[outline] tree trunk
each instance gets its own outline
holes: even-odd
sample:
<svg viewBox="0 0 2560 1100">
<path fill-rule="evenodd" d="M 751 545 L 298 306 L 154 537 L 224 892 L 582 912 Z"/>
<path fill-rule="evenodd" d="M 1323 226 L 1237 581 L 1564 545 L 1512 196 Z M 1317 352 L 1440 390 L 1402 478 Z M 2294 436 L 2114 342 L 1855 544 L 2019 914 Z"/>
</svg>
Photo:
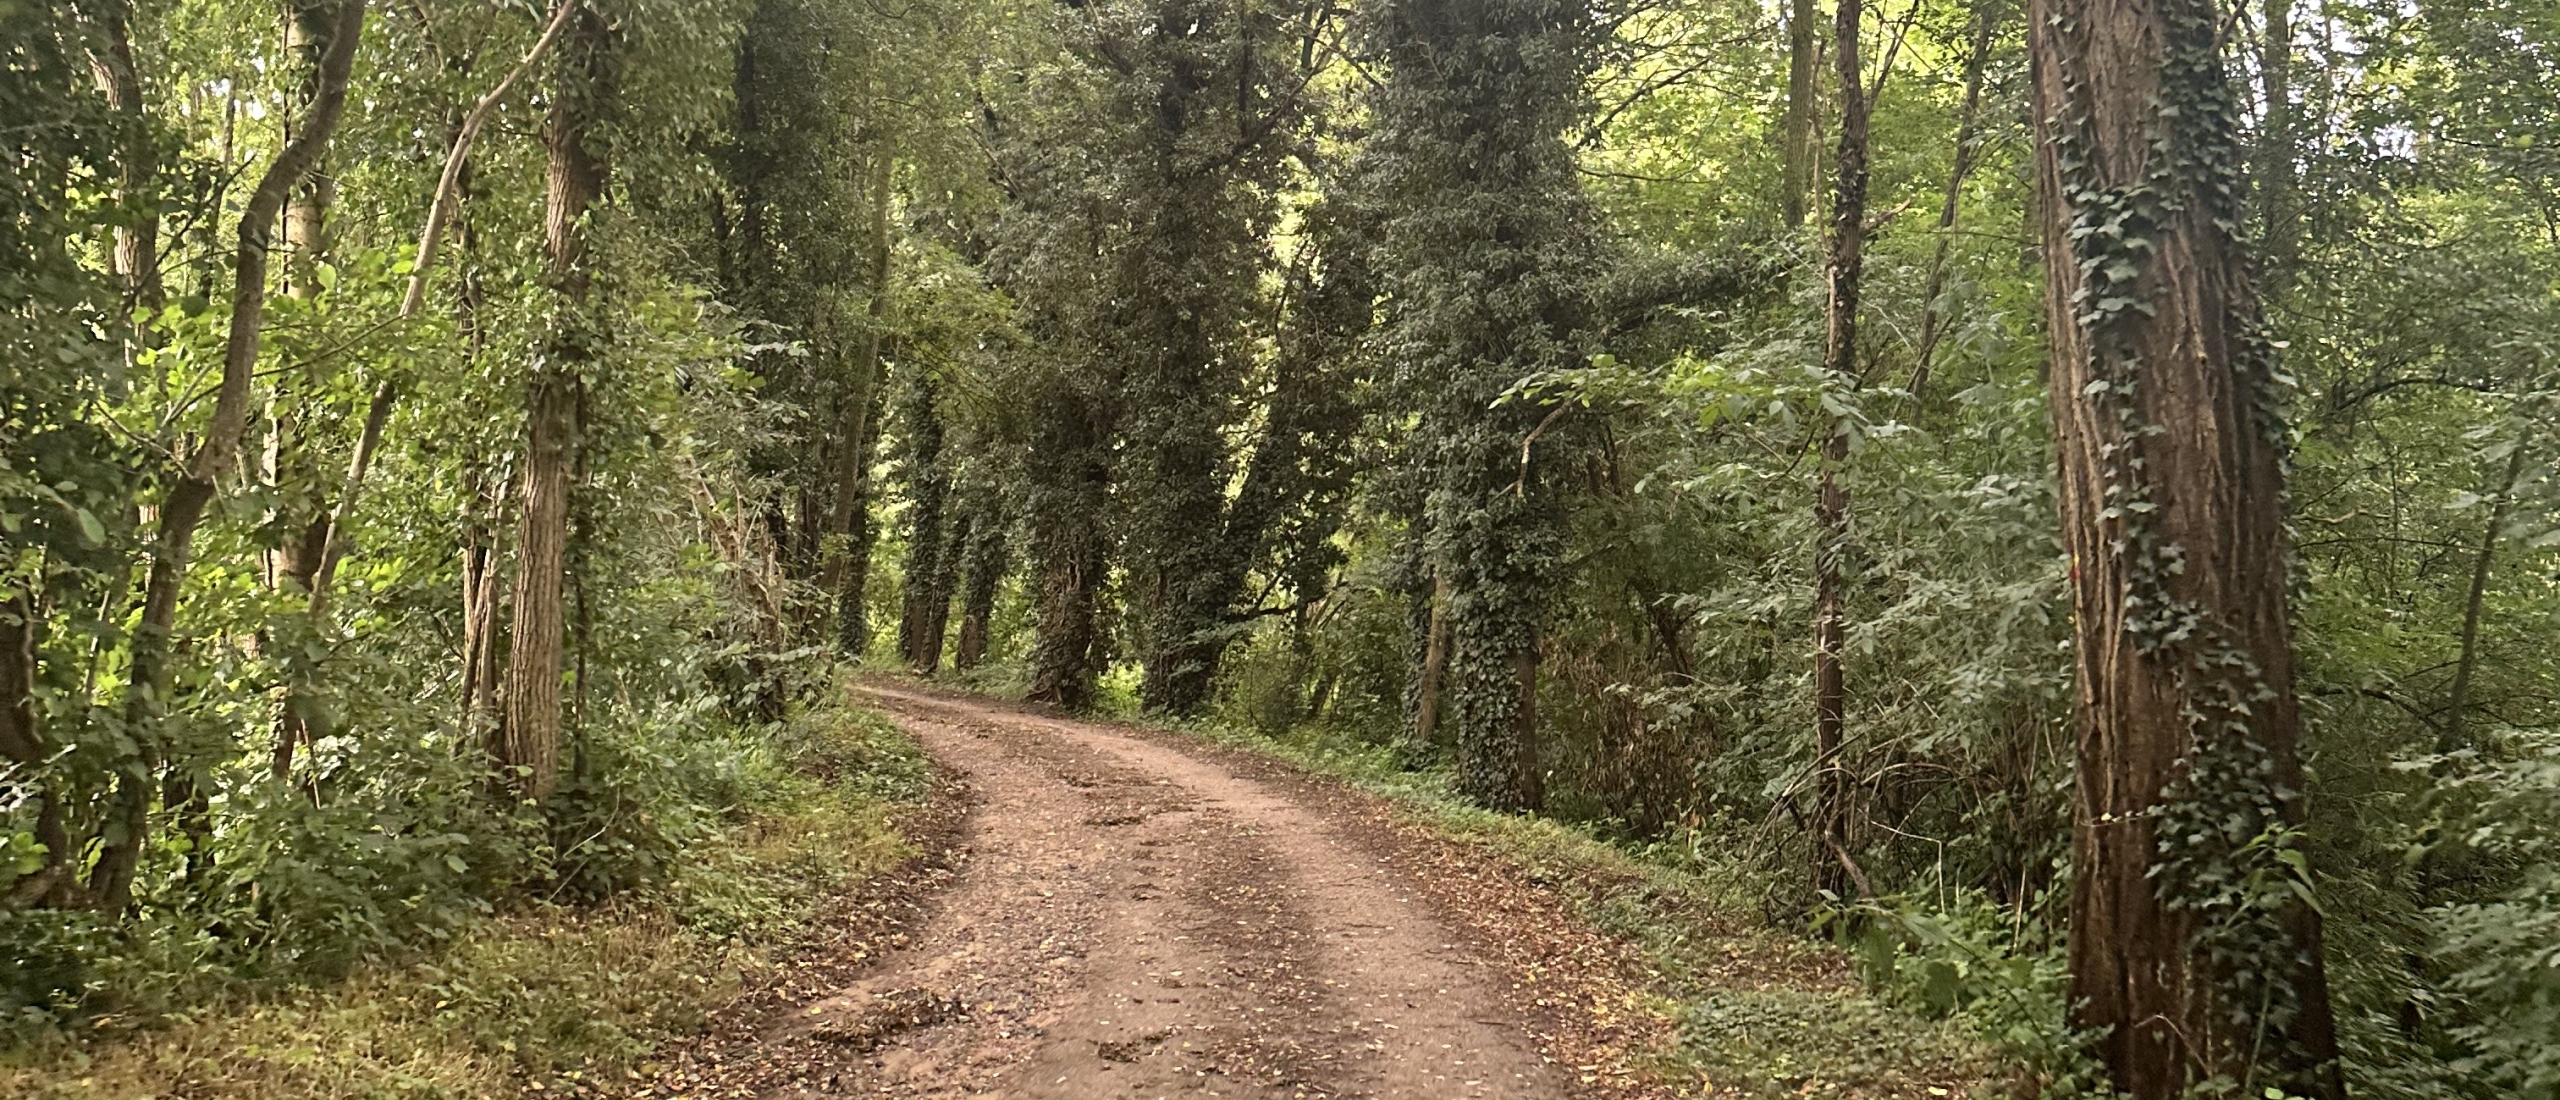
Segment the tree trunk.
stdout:
<svg viewBox="0 0 2560 1100">
<path fill-rule="evenodd" d="M 951 478 L 946 464 L 944 431 L 934 381 L 929 375 L 917 374 L 909 384 L 905 419 L 908 438 L 909 533 L 899 641 L 901 654 L 911 669 L 929 676 L 939 669 L 951 594 L 952 534 L 946 527 Z M 967 517 L 959 517 L 958 539 L 965 541 Z"/>
<path fill-rule="evenodd" d="M 283 231 L 286 259 L 283 287 L 294 298 L 309 299 L 319 292 L 316 269 L 326 245 L 328 207 L 334 199 L 334 183 L 328 174 L 325 151 L 296 183 L 284 210 Z M 302 80 L 287 95 L 287 126 L 289 138 L 294 114 L 318 97 L 321 77 L 321 54 L 328 37 L 332 5 L 326 0 L 290 0 L 284 28 L 285 53 L 294 59 Z"/>
<path fill-rule="evenodd" d="M 950 610 L 961 557 L 971 545 L 973 516 L 965 513 L 952 518 L 934 571 L 922 579 L 928 583 L 920 605 L 916 631 L 917 651 L 910 657 L 912 667 L 922 675 L 933 676 L 939 672 L 950 622 Z"/>
<path fill-rule="evenodd" d="M 2263 246 L 2264 294 L 2278 297 L 2290 283 L 2298 240 L 2294 179 L 2294 115 L 2290 77 L 2294 31 L 2291 16 L 2294 0 L 2264 0 L 2259 63 L 2264 109 L 2260 131 L 2256 186 Z"/>
<path fill-rule="evenodd" d="M 1814 832 L 1810 851 L 1811 883 L 1816 892 L 1834 899 L 1847 899 L 1846 859 L 1850 784 L 1843 755 L 1845 731 L 1845 674 L 1842 662 L 1846 631 L 1841 572 L 1847 539 L 1848 496 L 1831 465 L 1846 459 L 1846 437 L 1836 430 L 1826 437 L 1822 449 L 1823 470 L 1817 492 L 1816 516 L 1814 657 L 1815 755 L 1813 768 Z"/>
<path fill-rule="evenodd" d="M 1447 662 L 1449 634 L 1448 604 L 1451 598 L 1451 585 L 1445 571 L 1436 571 L 1430 603 L 1412 737 L 1416 748 L 1426 755 L 1438 746 L 1440 713 L 1442 705 L 1442 684 Z"/>
<path fill-rule="evenodd" d="M 1027 698 L 1080 712 L 1092 706 L 1099 661 L 1095 621 L 1101 569 L 1098 547 L 1054 556 L 1042 571 L 1039 614 L 1041 628 L 1035 654 L 1034 684 Z"/>
<path fill-rule="evenodd" d="M 1972 15 L 1971 39 L 1964 75 L 1964 90 L 1950 174 L 1942 202 L 1933 252 L 1922 297 L 1924 312 L 1910 388 L 1914 407 L 1924 407 L 1934 354 L 1946 331 L 1950 313 L 1940 300 L 1945 293 L 1951 249 L 1960 212 L 1964 184 L 1979 161 L 1979 108 L 1999 14 L 2005 8 L 1990 0 L 1975 0 Z"/>
<path fill-rule="evenodd" d="M 1835 898 L 1848 897 L 1848 785 L 1843 755 L 1845 728 L 1845 615 L 1842 568 L 1849 538 L 1849 495 L 1839 476 L 1850 450 L 1849 424 L 1833 423 L 1823 439 L 1816 511 L 1814 691 L 1816 728 L 1814 849 L 1811 856 L 1814 888 Z M 1846 392 L 1858 387 L 1859 369 L 1857 346 L 1868 186 L 1868 125 L 1870 109 L 1863 80 L 1860 42 L 1863 18 L 1862 0 L 1839 0 L 1836 10 L 1834 56 L 1841 106 L 1834 203 L 1830 229 L 1825 365 L 1830 384 Z"/>
<path fill-rule="evenodd" d="M 2476 553 L 2466 596 L 2464 620 L 2456 669 L 2438 742 L 2437 752 L 2449 755 L 2471 745 L 2466 727 L 2473 681 L 2479 658 L 2479 639 L 2485 596 L 2494 565 L 2495 552 L 2512 509 L 2516 486 L 2523 473 L 2528 453 L 2523 441 L 2516 442 Z"/>
<path fill-rule="evenodd" d="M 2212 1076 L 2321 1099 L 2341 1095 L 2317 912 L 2293 893 L 2311 888 L 2292 834 L 2302 814 L 2283 502 L 2283 426 L 2272 397 L 2275 360 L 2242 246 L 2236 103 L 2221 61 L 2221 15 L 2208 0 L 2035 0 L 2029 17 L 2039 132 L 2037 173 L 2052 349 L 2051 405 L 2058 453 L 2062 525 L 2073 577 L 2078 733 L 2070 952 L 2072 1024 L 2104 1032 L 2098 1048 L 2120 1087 L 2140 1100 L 2165 1100 Z"/>
<path fill-rule="evenodd" d="M 453 134 L 422 229 L 398 314 L 403 321 L 415 317 L 423 307 L 428 279 L 438 256 L 445 227 L 458 213 L 469 184 L 472 151 L 478 134 L 510 91 L 545 58 L 564 32 L 580 0 L 558 0 L 543 32 L 524 57 L 466 112 Z M 310 569 L 306 577 L 310 614 L 317 620 L 325 614 L 335 571 L 342 555 L 343 527 L 360 496 L 372 462 L 377 457 L 388 421 L 402 395 L 395 380 L 387 378 L 376 384 L 334 505 L 325 508 L 314 524 Z M 463 330 L 476 347 L 483 333 L 475 316 L 465 316 Z M 465 289 L 464 313 L 473 313 L 478 305 L 476 289 Z"/>
<path fill-rule="evenodd" d="M 1788 43 L 1788 87 L 1782 139 L 1782 187 L 1780 202 L 1783 223 L 1791 229 L 1805 220 L 1811 190 L 1815 147 L 1813 127 L 1818 95 L 1817 12 L 1814 0 L 1790 0 L 1787 21 Z"/>
<path fill-rule="evenodd" d="M 132 4 L 127 0 L 103 4 L 97 18 L 104 51 L 90 57 L 95 82 L 122 129 L 116 144 L 117 200 L 127 208 L 115 231 L 112 262 L 131 307 L 156 314 L 166 301 L 159 256 L 160 219 L 156 209 L 148 212 L 133 208 L 156 203 L 157 156 L 132 40 Z"/>
<path fill-rule="evenodd" d="M 474 483 L 463 519 L 462 552 L 462 715 L 466 729 L 484 736 L 492 735 L 497 725 L 497 691 L 502 672 L 498 617 L 500 604 L 498 578 L 499 554 L 494 535 L 504 517 L 506 492 L 502 484 L 494 492 Z"/>
<path fill-rule="evenodd" d="M 289 534 L 270 562 L 268 584 L 279 591 L 309 594 L 328 533 L 328 515 L 316 492 L 307 498 L 288 491 L 291 486 L 316 487 L 317 473 L 289 382 L 279 379 L 271 396 L 266 479 L 283 502 L 275 517 Z M 317 271 L 327 247 L 328 213 L 336 192 L 323 154 L 293 190 L 283 215 L 282 232 L 286 262 L 282 290 L 292 298 L 309 301 L 321 292 Z M 279 781 L 289 776 L 296 746 L 311 739 L 313 663 L 303 645 L 292 645 L 280 654 L 285 684 L 273 732 L 270 772 Z M 322 78 L 322 53 L 329 36 L 329 5 L 319 0 L 294 0 L 285 18 L 285 53 L 296 60 L 302 79 L 288 99 L 288 119 L 299 106 L 316 100 Z"/>
<path fill-rule="evenodd" d="M 206 431 L 161 505 L 141 617 L 133 636 L 124 717 L 138 748 L 138 766 L 119 772 L 112 827 L 91 873 L 91 892 L 99 908 L 118 913 L 131 901 L 131 883 L 148 836 L 152 788 L 165 759 L 161 729 L 172 681 L 170 662 L 176 613 L 197 529 L 235 463 L 248 419 L 267 294 L 268 263 L 278 217 L 293 187 L 322 154 L 342 114 L 364 16 L 365 0 L 342 0 L 324 52 L 317 94 L 298 134 L 272 160 L 243 208 L 234 257 L 235 284 L 221 379 Z"/>
<path fill-rule="evenodd" d="M 1533 813 L 1544 808 L 1543 766 L 1540 749 L 1537 698 L 1540 656 L 1534 639 L 1529 648 L 1513 656 L 1513 676 L 1518 694 L 1514 719 L 1517 748 L 1511 760 L 1515 772 L 1510 783 L 1519 792 L 1520 808 Z"/>
<path fill-rule="evenodd" d="M 962 618 L 954 655 L 954 667 L 961 670 L 973 669 L 983 661 L 989 649 L 991 624 L 1001 581 L 1009 570 L 1005 522 L 992 493 L 984 494 L 971 514 L 971 530 L 964 570 L 966 582 L 961 597 Z"/>
<path fill-rule="evenodd" d="M 1592 218 L 1563 135 L 1585 111 L 1602 20 L 1584 0 L 1491 4 L 1453 0 L 1404 0 L 1380 6 L 1373 47 L 1390 71 L 1374 125 L 1401 153 L 1376 176 L 1381 210 L 1380 261 L 1397 346 L 1412 349 L 1397 378 L 1418 411 L 1415 454 L 1429 469 L 1425 502 L 1431 557 L 1449 580 L 1445 721 L 1456 749 L 1457 791 L 1482 806 L 1504 812 L 1535 812 L 1543 798 L 1532 706 L 1541 637 L 1566 564 L 1571 496 L 1568 449 L 1587 423 L 1567 417 L 1574 407 L 1545 398 L 1511 399 L 1518 380 L 1575 363 L 1588 325 Z"/>
<path fill-rule="evenodd" d="M 1310 239 L 1288 272 L 1281 292 L 1284 313 L 1264 404 L 1263 423 L 1232 494 L 1227 493 L 1220 414 L 1199 407 L 1226 405 L 1235 395 L 1236 377 L 1183 387 L 1190 414 L 1142 416 L 1130 435 L 1191 436 L 1188 446 L 1158 440 L 1147 464 L 1163 492 L 1148 517 L 1165 529 L 1146 543 L 1167 591 L 1151 614 L 1150 649 L 1141 690 L 1149 707 L 1173 714 L 1192 714 L 1211 699 L 1224 654 L 1238 639 L 1235 619 L 1256 569 L 1264 569 L 1302 605 L 1311 603 L 1326 579 L 1304 567 L 1324 556 L 1307 548 L 1330 538 L 1339 524 L 1336 503 L 1350 495 L 1356 427 L 1354 345 L 1374 319 L 1377 294 L 1359 213 L 1326 208 L 1313 213 L 1301 231 Z M 1237 311 L 1233 302 L 1203 301 L 1175 312 L 1179 317 Z M 1231 346 L 1222 352 L 1194 347 L 1193 355 L 1205 361 L 1244 356 Z M 1191 375 L 1217 378 L 1216 369 L 1194 363 Z"/>
<path fill-rule="evenodd" d="M 837 642 L 840 654 L 858 661 L 868 648 L 870 636 L 865 599 L 872 537 L 869 516 L 868 474 L 873 455 L 872 424 L 883 388 L 883 341 L 889 306 L 892 241 L 890 235 L 891 188 L 894 181 L 894 160 L 885 150 L 874 154 L 870 190 L 870 295 L 866 310 L 867 326 L 855 372 L 843 396 L 832 533 L 840 537 L 843 544 L 829 573 L 837 598 Z"/>
<path fill-rule="evenodd" d="M 33 838 L 46 848 L 41 867 L 10 882 L 6 893 L 0 893 L 0 912 L 40 904 L 60 908 L 76 903 L 69 891 L 74 864 L 63 856 L 72 851 L 60 797 L 43 786 L 40 772 L 55 752 L 44 733 L 34 698 L 40 675 L 38 663 L 46 611 L 28 587 L 13 579 L 0 581 L 0 757 L 18 791 L 38 805 Z"/>
<path fill-rule="evenodd" d="M 525 799 L 538 802 L 547 798 L 558 780 L 562 722 L 562 680 L 571 502 L 580 431 L 581 375 L 603 338 L 587 316 L 594 286 L 586 255 L 585 222 L 604 197 L 610 167 L 589 141 L 617 109 L 618 80 L 615 33 L 602 14 L 585 7 L 564 46 L 555 96 L 546 124 L 546 277 L 553 291 L 557 316 L 528 384 L 526 440 L 508 657 L 501 703 L 503 714 L 490 750 L 504 783 Z"/>
<path fill-rule="evenodd" d="M 374 388 L 333 504 L 325 492 L 315 493 L 300 534 L 286 545 L 280 572 L 304 595 L 309 628 L 316 634 L 329 628 L 328 602 L 344 544 L 344 526 L 358 499 L 402 392 L 394 379 L 384 378 Z M 457 121 L 422 231 L 397 317 L 410 320 L 423 306 L 427 283 L 446 223 L 456 215 L 469 178 L 471 149 L 481 128 L 510 90 L 537 65 L 562 34 L 577 0 L 562 0 L 529 53 Z M 334 194 L 334 183 L 317 175 L 287 210 L 286 229 L 302 272 L 289 289 L 303 297 L 318 292 L 311 271 L 322 250 L 327 203 Z M 318 679 L 317 669 L 306 669 L 287 683 L 276 732 L 271 771 L 278 780 L 288 777 L 296 745 L 312 742 L 307 682 Z M 474 646 L 494 633 L 485 618 L 475 623 L 474 595 L 494 596 L 494 586 L 473 585 L 466 560 L 464 714 L 475 721 L 484 715 L 475 691 L 494 683 L 473 662 L 485 651 Z M 466 318 L 464 331 L 478 339 L 476 319 Z M 467 560 L 474 548 L 467 543 L 463 548 Z M 280 416 L 278 433 L 288 431 Z M 316 470 L 304 473 L 316 483 Z"/>
<path fill-rule="evenodd" d="M 1090 708 L 1107 643 L 1097 628 L 1097 603 L 1108 568 L 1107 547 L 1100 517 L 1109 495 L 1109 471 L 1085 409 L 1060 409 L 1048 427 L 1036 433 L 1032 452 L 1049 472 L 1035 471 L 1034 498 L 1030 505 L 1030 541 L 1036 554 L 1037 622 L 1031 699 L 1078 711 Z"/>
</svg>

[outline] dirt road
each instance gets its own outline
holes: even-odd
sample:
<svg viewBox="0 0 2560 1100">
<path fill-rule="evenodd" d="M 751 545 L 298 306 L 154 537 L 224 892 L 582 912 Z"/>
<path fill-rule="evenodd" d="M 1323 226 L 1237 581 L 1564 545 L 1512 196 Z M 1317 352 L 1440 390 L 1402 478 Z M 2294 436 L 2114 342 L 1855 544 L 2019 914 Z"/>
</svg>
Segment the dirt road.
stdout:
<svg viewBox="0 0 2560 1100">
<path fill-rule="evenodd" d="M 873 685 L 869 690 L 943 763 L 964 772 L 980 803 L 963 835 L 967 855 L 904 949 L 891 953 L 849 986 L 802 1009 L 774 1040 L 837 1052 L 774 1096 L 1238 1097 L 1563 1098 L 1576 1080 L 1517 1013 L 1521 981 L 1508 964 L 1487 961 L 1415 886 L 1411 865 L 1289 784 L 1249 777 L 1211 754 L 1110 726 L 1055 719 L 1000 705 Z"/>
</svg>

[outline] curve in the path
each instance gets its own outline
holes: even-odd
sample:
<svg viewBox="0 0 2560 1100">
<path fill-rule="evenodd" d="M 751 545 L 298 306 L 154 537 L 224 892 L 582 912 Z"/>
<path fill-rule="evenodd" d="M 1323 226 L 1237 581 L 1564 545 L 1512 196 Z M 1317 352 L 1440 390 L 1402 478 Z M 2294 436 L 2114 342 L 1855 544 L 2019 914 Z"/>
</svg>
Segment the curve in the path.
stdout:
<svg viewBox="0 0 2560 1100">
<path fill-rule="evenodd" d="M 1063 1098 L 1562 1098 L 1565 1082 L 1495 995 L 1498 982 L 1376 856 L 1319 812 L 1212 761 L 1105 726 L 1036 716 L 998 705 L 874 686 L 867 689 L 944 764 L 966 771 L 982 802 L 968 839 L 969 857 L 932 918 L 871 976 L 810 1008 L 794 1026 L 844 1045 L 850 1056 L 819 1095 Z"/>
</svg>

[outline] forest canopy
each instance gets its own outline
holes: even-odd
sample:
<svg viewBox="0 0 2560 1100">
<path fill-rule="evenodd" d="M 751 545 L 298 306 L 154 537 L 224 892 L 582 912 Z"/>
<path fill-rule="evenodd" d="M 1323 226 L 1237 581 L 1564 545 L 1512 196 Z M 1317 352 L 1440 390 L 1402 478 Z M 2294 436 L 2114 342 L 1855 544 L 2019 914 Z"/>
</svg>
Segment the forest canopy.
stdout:
<svg viewBox="0 0 2560 1100">
<path fill-rule="evenodd" d="M 322 983 L 528 904 L 596 904 L 670 882 L 742 800 L 754 758 L 854 667 L 899 670 L 1068 709 L 1234 728 L 1384 762 L 1489 810 L 1565 821 L 1635 853 L 1743 881 L 1765 920 L 1846 943 L 1881 996 L 1975 1022 L 2034 1095 L 2560 1098 L 2560 6 L 2534 0 L 1059 0 L 0 0 L 0 959 L 0 1024 L 16 1040 L 242 983 Z"/>
</svg>

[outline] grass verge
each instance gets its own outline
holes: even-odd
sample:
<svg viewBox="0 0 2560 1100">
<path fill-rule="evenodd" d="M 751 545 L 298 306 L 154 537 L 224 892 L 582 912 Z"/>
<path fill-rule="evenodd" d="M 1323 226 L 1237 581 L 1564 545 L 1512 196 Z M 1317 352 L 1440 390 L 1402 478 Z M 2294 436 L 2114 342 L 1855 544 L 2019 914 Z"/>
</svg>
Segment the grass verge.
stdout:
<svg viewBox="0 0 2560 1100">
<path fill-rule="evenodd" d="M 48 1100 L 119 1100 L 171 1096 L 225 1100 L 452 1098 L 579 1094 L 639 1073 L 663 1042 L 700 1031 L 711 1014 L 757 984 L 807 944 L 827 901 L 911 854 L 894 825 L 899 810 L 927 793 L 931 770 L 918 749 L 878 712 L 832 705 L 812 710 L 769 739 L 741 743 L 753 799 L 707 839 L 691 847 L 668 879 L 598 907 L 530 906 L 478 923 L 439 952 L 368 964 L 344 981 L 321 986 L 237 987 L 180 1012 L 90 1021 L 79 1033 L 55 1031 L 0 1057 L 0 1096 Z"/>
</svg>

